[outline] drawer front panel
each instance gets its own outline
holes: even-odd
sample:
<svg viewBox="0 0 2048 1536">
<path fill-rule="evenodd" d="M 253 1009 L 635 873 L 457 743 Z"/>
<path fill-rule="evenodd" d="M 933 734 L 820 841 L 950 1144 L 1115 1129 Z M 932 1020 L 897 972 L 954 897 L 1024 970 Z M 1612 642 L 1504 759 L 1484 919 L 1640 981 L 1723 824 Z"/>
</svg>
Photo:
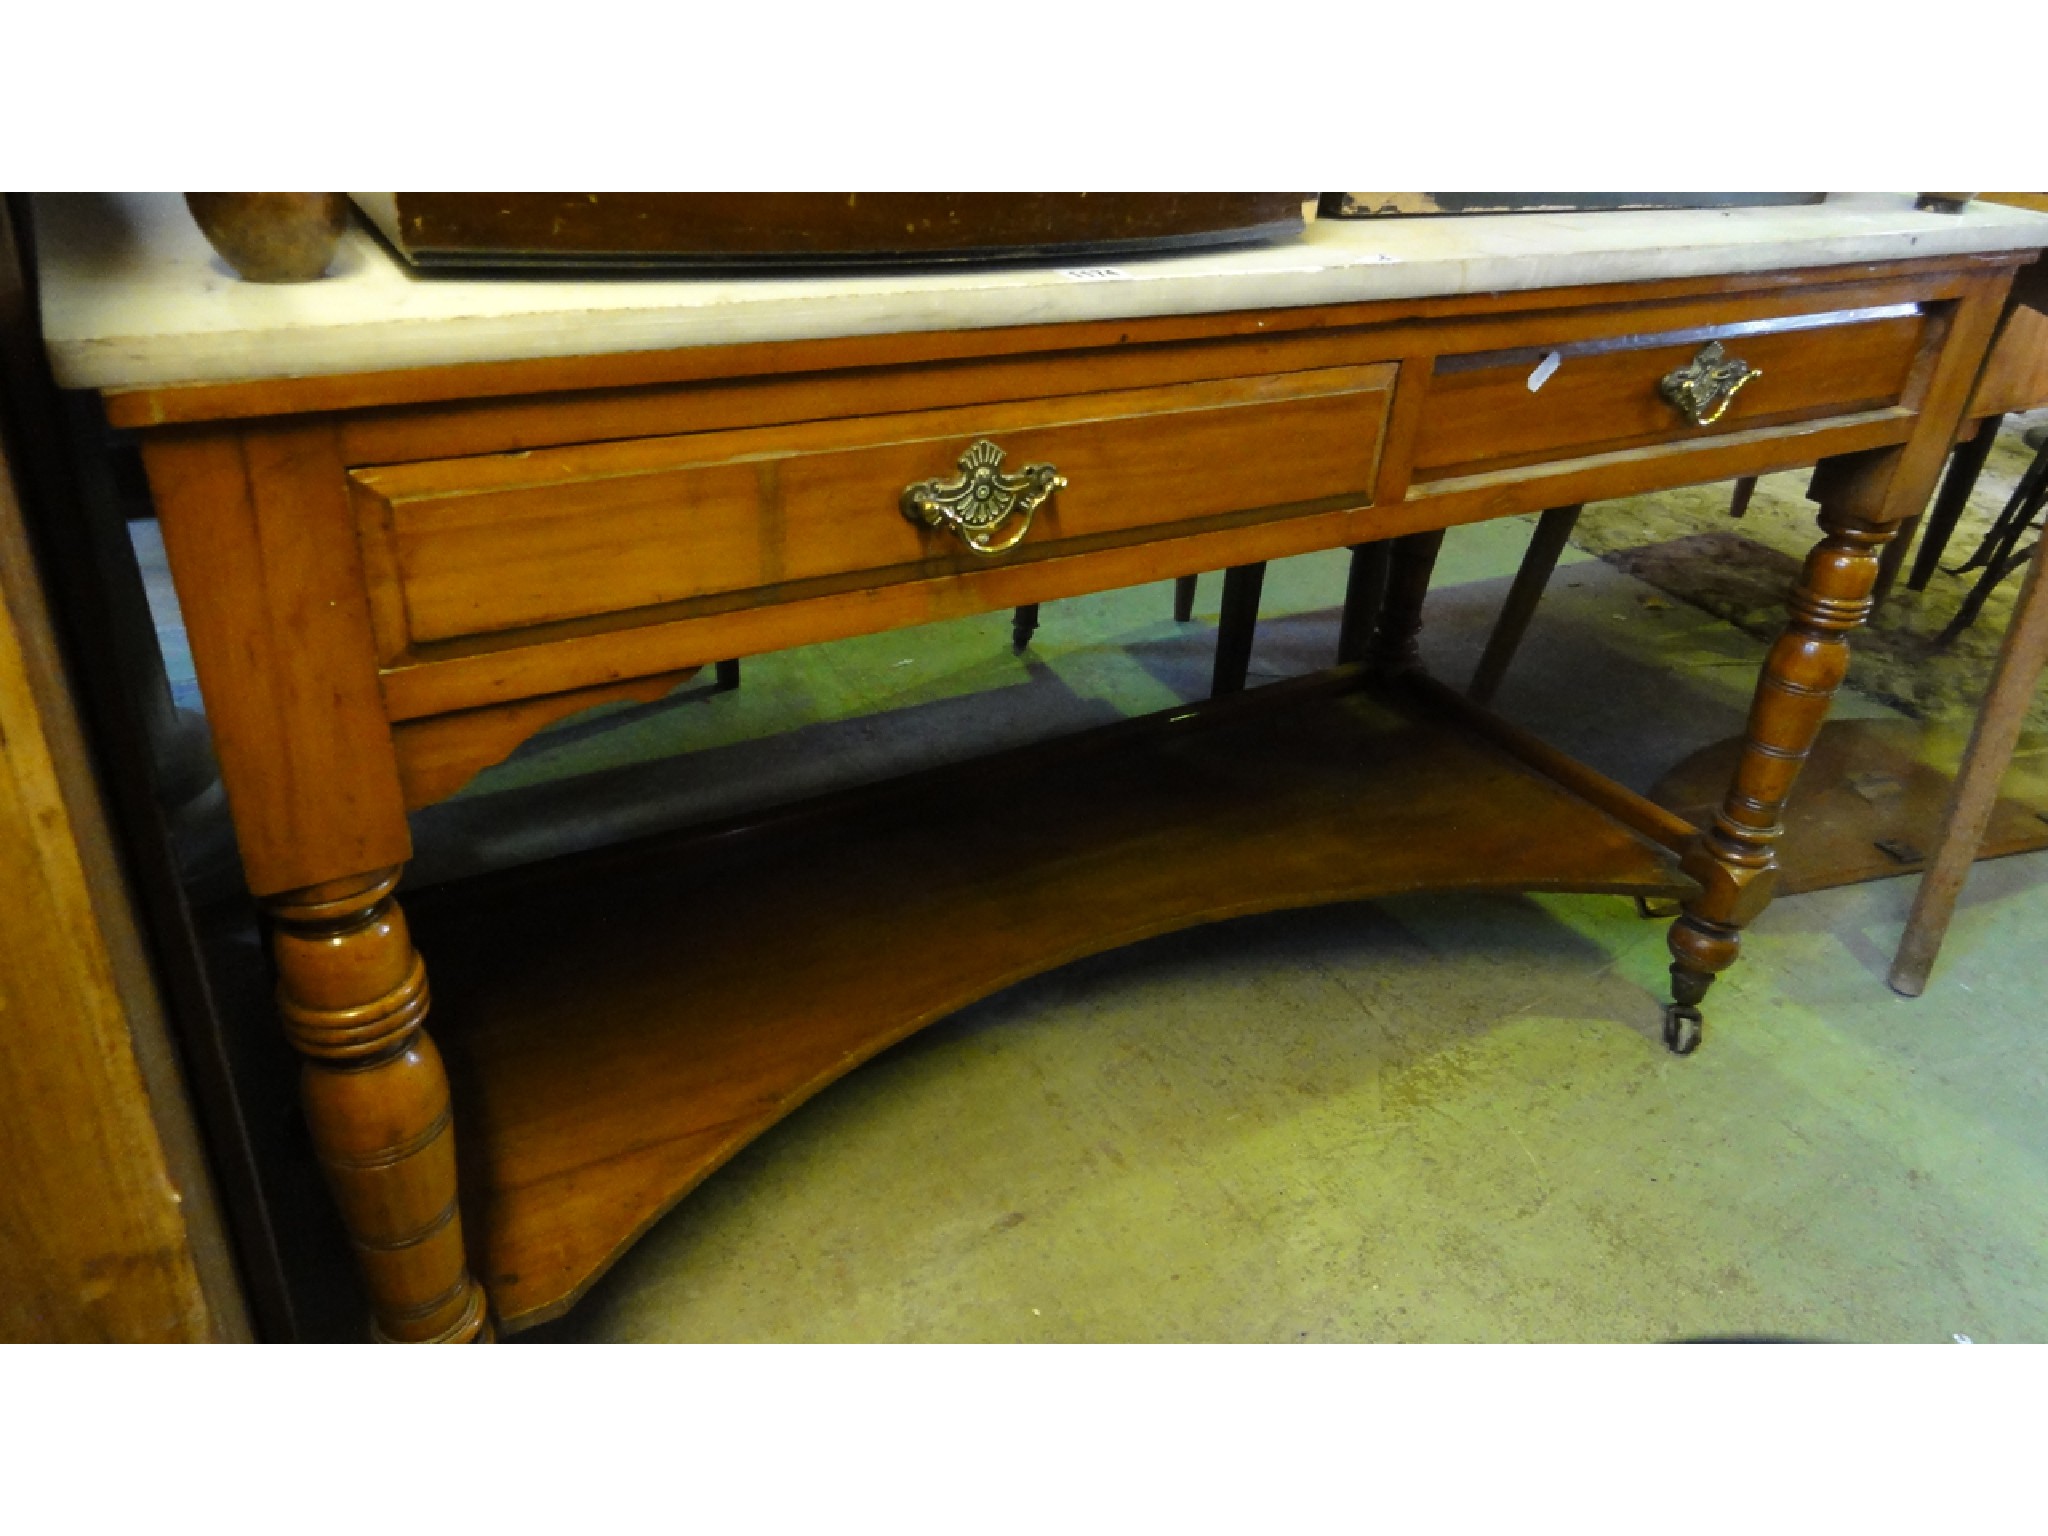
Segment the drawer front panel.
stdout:
<svg viewBox="0 0 2048 1536">
<path fill-rule="evenodd" d="M 1685 440 L 1715 433 L 1884 408 L 1902 401 L 1927 338 L 1928 318 L 1907 305 L 1905 311 L 1798 317 L 1777 329 L 1731 328 L 1682 332 L 1576 348 L 1563 346 L 1553 367 L 1543 347 L 1490 356 L 1439 359 L 1413 458 L 1417 483 L 1558 458 Z M 1708 343 L 1717 339 L 1727 355 L 1760 370 L 1711 426 L 1694 426 L 1659 391 L 1664 376 L 1693 362 Z"/>
<path fill-rule="evenodd" d="M 834 579 L 888 580 L 980 569 L 992 560 L 969 552 L 954 534 L 910 521 L 898 507 L 905 486 L 955 476 L 962 453 L 983 438 L 1003 449 L 1006 471 L 1050 462 L 1068 481 L 1036 514 L 1028 535 L 1004 562 L 1059 552 L 1081 540 L 1124 542 L 1164 527 L 1339 498 L 1369 503 L 1395 367 L 1373 364 L 939 412 L 865 418 L 359 470 L 352 475 L 380 644 L 387 663 L 411 647 L 705 598 L 782 600 Z"/>
</svg>

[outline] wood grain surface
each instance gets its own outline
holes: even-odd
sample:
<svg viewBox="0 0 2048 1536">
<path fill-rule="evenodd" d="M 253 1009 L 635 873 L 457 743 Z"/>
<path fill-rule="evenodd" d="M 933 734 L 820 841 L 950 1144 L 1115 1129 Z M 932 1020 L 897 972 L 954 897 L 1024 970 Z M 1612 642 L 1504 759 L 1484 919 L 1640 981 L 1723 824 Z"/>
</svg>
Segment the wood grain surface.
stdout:
<svg viewBox="0 0 2048 1536">
<path fill-rule="evenodd" d="M 1965 413 L 1966 421 L 2011 412 L 2034 410 L 2048 404 L 2048 316 L 2031 307 L 2017 306 L 2005 319 Z"/>
<path fill-rule="evenodd" d="M 195 1125 L 58 656 L 4 448 L 0 446 L 0 848 L 0 885 L 8 894 L 0 926 L 0 1243 L 0 1342 L 138 1342 L 247 1339 L 250 1332 Z"/>
<path fill-rule="evenodd" d="M 248 431 L 155 435 L 144 440 L 144 456 L 235 824 L 245 875 L 254 894 L 266 895 L 405 862 L 412 848 L 376 669 L 358 543 L 331 426 L 316 420 Z"/>
<path fill-rule="evenodd" d="M 1414 458 L 1414 476 L 1424 481 L 1549 458 L 1604 452 L 1770 424 L 1879 409 L 1899 403 L 1920 350 L 1925 324 L 1915 316 L 1729 338 L 1725 350 L 1759 370 L 1759 377 L 1738 394 L 1718 423 L 1694 427 L 1658 392 L 1661 379 L 1692 362 L 1706 343 L 1696 339 L 1582 356 L 1567 356 L 1534 388 L 1535 365 L 1525 358 L 1490 367 L 1439 372 Z"/>
<path fill-rule="evenodd" d="M 547 193 L 409 192 L 359 195 L 389 238 L 413 260 L 493 264 L 514 256 L 537 260 L 617 257 L 811 261 L 910 254 L 947 255 L 1169 243 L 1275 226 L 1300 228 L 1307 193 L 1207 193 L 851 192 L 649 192 Z"/>
<path fill-rule="evenodd" d="M 559 1312 L 657 1215 L 764 1126 L 886 1044 L 1022 976 L 1149 935 L 1242 913 L 1425 889 L 1577 889 L 1684 897 L 1671 937 L 1679 998 L 1696 1002 L 1770 895 L 1779 811 L 1840 675 L 1885 539 L 1926 498 L 1976 378 L 2020 253 L 1826 270 L 1137 321 L 872 337 L 139 392 L 112 402 L 123 422 L 229 421 L 145 432 L 146 451 L 253 887 L 272 901 L 287 1031 L 308 1059 L 309 1114 L 387 1337 L 479 1337 L 489 1330 L 477 1279 L 507 1327 Z M 456 1112 L 449 1133 L 420 965 L 390 891 L 409 848 L 405 816 L 570 707 L 660 691 L 686 670 L 770 650 L 1333 548 L 1384 543 L 1385 584 L 1363 676 L 1355 668 L 660 842 L 407 898 L 434 981 Z M 1414 675 L 1415 635 L 1442 531 L 1465 522 L 1815 463 L 1825 529 L 1761 684 L 1733 784 L 1705 836 Z M 895 499 L 982 435 L 1070 476 L 1015 555 L 981 561 L 903 518 Z M 1672 427 L 1655 383 L 1711 330 L 1894 305 L 1910 314 L 1755 335 L 1754 357 L 1779 387 L 1712 431 Z M 1580 349 L 1549 389 L 1529 392 L 1526 368 L 1560 344 Z"/>
<path fill-rule="evenodd" d="M 1059 550 L 1065 542 L 1331 497 L 1369 501 L 1394 368 L 1383 363 L 926 413 L 866 415 L 818 423 L 409 464 L 354 472 L 366 542 L 387 546 L 373 561 L 374 585 L 395 582 L 397 593 L 372 596 L 386 664 L 425 644 L 729 593 L 796 594 L 807 582 L 858 575 L 869 586 L 902 574 L 972 570 L 987 563 L 951 534 L 906 519 L 898 502 L 907 485 L 956 477 L 961 454 L 980 439 L 996 443 L 1012 473 L 1031 463 L 1051 463 L 1069 482 L 1036 515 L 1012 562 Z M 402 615 L 404 634 L 380 632 Z M 1261 451 L 1284 441 L 1284 456 Z"/>
<path fill-rule="evenodd" d="M 410 903 L 421 946 L 434 954 L 441 1034 L 463 1111 L 464 1177 L 484 1281 L 508 1330 L 556 1316 L 659 1214 L 770 1123 L 886 1045 L 1000 987 L 1069 961 L 1192 924 L 1274 909 L 1430 889 L 1571 890 L 1670 896 L 1689 890 L 1671 849 L 1437 713 L 1435 693 L 1397 683 L 1368 686 L 1350 669 L 1120 724 L 1046 745 L 673 838 L 419 893 Z M 1657 824 L 1669 818 L 1610 784 L 1604 796 Z"/>
</svg>

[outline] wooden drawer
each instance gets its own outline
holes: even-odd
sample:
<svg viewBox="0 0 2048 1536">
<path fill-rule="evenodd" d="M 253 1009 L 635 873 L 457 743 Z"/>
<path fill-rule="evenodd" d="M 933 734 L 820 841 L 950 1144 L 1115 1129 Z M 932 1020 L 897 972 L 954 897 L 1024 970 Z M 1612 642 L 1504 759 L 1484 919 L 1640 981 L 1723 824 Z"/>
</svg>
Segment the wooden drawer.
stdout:
<svg viewBox="0 0 2048 1536">
<path fill-rule="evenodd" d="M 713 611 L 989 566 L 951 533 L 912 522 L 898 504 L 907 485 L 956 475 L 963 452 L 984 438 L 1004 450 L 1007 470 L 1049 462 L 1066 478 L 1006 562 L 1160 537 L 1164 530 L 1285 516 L 1291 508 L 1369 504 L 1395 366 L 1372 363 L 1036 400 L 359 469 L 351 474 L 380 653 L 387 664 L 422 647 L 610 614 L 630 623 L 640 610 Z"/>
<path fill-rule="evenodd" d="M 1523 465 L 1900 405 L 1907 393 L 1928 335 L 1929 318 L 1916 305 L 1904 304 L 1608 338 L 1571 344 L 1441 358 L 1437 361 L 1413 458 L 1413 480 L 1420 483 Z M 1660 382 L 1714 342 L 1761 373 L 1738 393 L 1724 415 L 1711 426 L 1693 426 L 1660 392 Z"/>
</svg>

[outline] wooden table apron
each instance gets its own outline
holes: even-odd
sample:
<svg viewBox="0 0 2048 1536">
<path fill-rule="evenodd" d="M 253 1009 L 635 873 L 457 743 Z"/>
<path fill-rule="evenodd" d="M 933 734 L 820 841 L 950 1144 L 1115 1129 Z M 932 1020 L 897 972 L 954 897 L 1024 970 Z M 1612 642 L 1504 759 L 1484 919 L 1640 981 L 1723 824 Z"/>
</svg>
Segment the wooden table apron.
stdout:
<svg viewBox="0 0 2048 1536">
<path fill-rule="evenodd" d="M 662 1175 L 600 1233 L 561 1229 L 514 1264 L 494 1247 L 495 1197 L 459 1202 L 448 1078 L 426 1031 L 427 976 L 393 892 L 410 852 L 407 811 L 446 796 L 547 722 L 606 699 L 655 696 L 693 669 L 726 658 L 1346 545 L 1393 540 L 1386 601 L 1365 670 L 1382 684 L 1414 668 L 1414 635 L 1440 530 L 1472 521 L 1815 463 L 1821 532 L 1757 688 L 1744 757 L 1713 827 L 1698 836 L 1486 716 L 1461 719 L 1669 859 L 1668 888 L 1687 893 L 1670 935 L 1676 1001 L 1695 1006 L 1770 895 L 1779 811 L 1846 666 L 1845 635 L 1864 619 L 1880 546 L 1928 498 L 2024 251 L 1896 263 L 1426 300 L 714 348 L 110 393 L 111 419 L 139 430 L 252 889 L 271 915 L 283 1026 L 303 1056 L 311 1132 L 360 1257 L 380 1338 L 488 1338 L 494 1314 L 470 1257 L 482 1246 L 499 1321 L 518 1327 L 559 1311 L 731 1144 Z M 991 560 L 899 510 L 906 484 L 947 475 L 981 439 L 1067 476 L 1016 550 Z M 1713 426 L 1687 423 L 1656 386 L 1715 337 L 1763 372 Z M 776 1085 L 739 1140 L 925 1016 L 913 1008 Z M 1239 910 L 1393 887 L 1365 873 L 1190 910 L 1136 912 L 1132 933 Z M 1079 940 L 1053 946 L 943 995 L 958 998 L 1067 957 Z M 1452 838 L 1424 882 L 1482 884 Z M 1639 877 L 1560 871 L 1563 888 L 1645 889 Z M 1547 383 L 1531 376 L 1550 351 L 1564 357 Z"/>
</svg>

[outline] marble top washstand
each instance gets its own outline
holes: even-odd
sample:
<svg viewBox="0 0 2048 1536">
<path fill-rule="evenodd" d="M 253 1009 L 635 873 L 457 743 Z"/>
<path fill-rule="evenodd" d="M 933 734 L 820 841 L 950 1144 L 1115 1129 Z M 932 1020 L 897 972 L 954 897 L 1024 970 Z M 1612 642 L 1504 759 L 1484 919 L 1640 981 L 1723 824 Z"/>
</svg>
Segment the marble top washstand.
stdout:
<svg viewBox="0 0 2048 1536">
<path fill-rule="evenodd" d="M 1953 213 L 1915 210 L 1911 194 L 1853 194 L 1796 207 L 1313 221 L 1299 237 L 1261 244 L 1095 265 L 997 266 L 753 276 L 478 277 L 421 274 L 361 226 L 349 231 L 326 280 L 283 287 L 242 282 L 210 248 L 176 194 L 80 194 L 40 197 L 36 212 L 45 334 L 56 377 L 66 387 L 114 390 L 736 344 L 1208 313 L 1742 273 L 2039 247 L 2048 243 L 2048 215 L 1980 202 Z"/>
</svg>

